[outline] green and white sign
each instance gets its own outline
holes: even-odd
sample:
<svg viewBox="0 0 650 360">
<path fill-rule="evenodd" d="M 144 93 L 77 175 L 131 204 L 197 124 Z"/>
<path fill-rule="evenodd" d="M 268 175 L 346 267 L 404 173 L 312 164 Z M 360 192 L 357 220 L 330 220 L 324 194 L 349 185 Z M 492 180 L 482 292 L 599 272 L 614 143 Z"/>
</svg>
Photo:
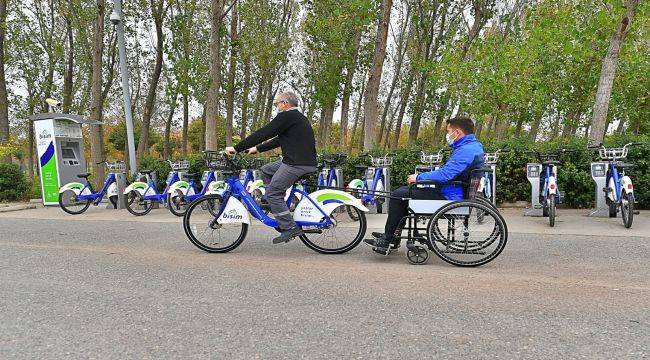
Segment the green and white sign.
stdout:
<svg viewBox="0 0 650 360">
<path fill-rule="evenodd" d="M 36 141 L 37 152 L 41 171 L 41 186 L 43 202 L 46 205 L 53 205 L 58 204 L 58 191 L 60 187 L 54 133 L 54 120 L 43 120 L 34 122 L 34 126 Z"/>
</svg>

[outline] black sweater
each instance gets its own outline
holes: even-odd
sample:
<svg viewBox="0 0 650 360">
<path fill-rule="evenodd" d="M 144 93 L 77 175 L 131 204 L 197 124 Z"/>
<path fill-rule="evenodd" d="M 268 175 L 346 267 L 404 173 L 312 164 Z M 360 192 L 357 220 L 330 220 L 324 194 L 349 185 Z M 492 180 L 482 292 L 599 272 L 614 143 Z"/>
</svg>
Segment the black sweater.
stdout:
<svg viewBox="0 0 650 360">
<path fill-rule="evenodd" d="M 281 112 L 269 123 L 238 143 L 234 147 L 237 152 L 241 152 L 257 145 L 258 152 L 262 152 L 281 147 L 283 159 L 283 163 L 290 165 L 317 166 L 314 132 L 309 122 L 305 116 L 296 109 Z"/>
</svg>

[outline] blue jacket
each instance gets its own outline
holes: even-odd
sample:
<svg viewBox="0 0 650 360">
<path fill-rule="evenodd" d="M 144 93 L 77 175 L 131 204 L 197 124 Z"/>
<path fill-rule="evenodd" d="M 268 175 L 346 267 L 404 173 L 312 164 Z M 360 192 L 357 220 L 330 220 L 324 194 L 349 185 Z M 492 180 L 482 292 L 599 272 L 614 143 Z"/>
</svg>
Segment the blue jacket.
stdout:
<svg viewBox="0 0 650 360">
<path fill-rule="evenodd" d="M 443 183 L 451 181 L 465 181 L 469 180 L 472 170 L 482 167 L 484 163 L 484 152 L 482 144 L 476 138 L 474 134 L 468 134 L 457 140 L 451 145 L 452 151 L 451 156 L 443 166 L 434 171 L 422 173 L 417 176 L 417 181 L 433 181 L 439 183 Z M 459 185 L 445 185 L 440 188 L 440 192 L 447 200 L 460 200 L 464 198 L 463 188 Z"/>
</svg>

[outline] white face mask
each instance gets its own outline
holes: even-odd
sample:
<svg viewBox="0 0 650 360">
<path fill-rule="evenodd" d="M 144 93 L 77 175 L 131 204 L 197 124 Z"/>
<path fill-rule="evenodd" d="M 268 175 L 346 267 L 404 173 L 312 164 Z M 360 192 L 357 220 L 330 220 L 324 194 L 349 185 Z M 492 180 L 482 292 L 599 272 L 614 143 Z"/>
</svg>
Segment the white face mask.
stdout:
<svg viewBox="0 0 650 360">
<path fill-rule="evenodd" d="M 453 134 L 457 131 L 453 131 L 450 135 L 450 133 L 447 133 L 445 137 L 447 142 L 449 145 L 453 145 L 453 144 L 455 140 L 454 137 L 453 138 L 451 134 Z"/>
</svg>

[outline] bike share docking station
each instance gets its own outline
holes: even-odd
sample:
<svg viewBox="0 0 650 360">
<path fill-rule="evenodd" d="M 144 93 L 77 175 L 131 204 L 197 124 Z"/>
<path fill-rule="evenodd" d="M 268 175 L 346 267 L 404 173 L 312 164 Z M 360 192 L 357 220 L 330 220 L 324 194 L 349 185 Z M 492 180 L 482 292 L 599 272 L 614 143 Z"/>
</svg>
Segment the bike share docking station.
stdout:
<svg viewBox="0 0 650 360">
<path fill-rule="evenodd" d="M 531 185 L 531 207 L 529 210 L 525 211 L 524 216 L 539 217 L 543 217 L 543 206 L 540 202 L 540 182 L 541 178 L 542 164 L 538 163 L 527 163 L 527 178 Z"/>
<path fill-rule="evenodd" d="M 590 212 L 588 216 L 593 217 L 604 217 L 609 218 L 609 207 L 607 203 L 604 189 L 607 187 L 606 181 L 607 177 L 608 163 L 604 162 L 594 162 L 590 164 L 591 176 L 595 184 L 595 208 Z"/>
</svg>

